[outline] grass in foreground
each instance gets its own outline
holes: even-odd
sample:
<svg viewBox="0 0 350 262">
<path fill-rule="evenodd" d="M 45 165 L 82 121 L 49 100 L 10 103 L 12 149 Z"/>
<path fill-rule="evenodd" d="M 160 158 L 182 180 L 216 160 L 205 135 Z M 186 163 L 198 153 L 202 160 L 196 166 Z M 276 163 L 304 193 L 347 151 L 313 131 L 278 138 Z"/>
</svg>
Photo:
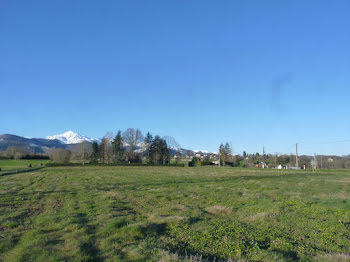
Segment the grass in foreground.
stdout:
<svg viewBox="0 0 350 262">
<path fill-rule="evenodd" d="M 0 177 L 0 261 L 174 261 L 191 260 L 205 260 L 294 261 L 350 261 L 350 172 L 343 170 L 317 172 L 237 169 L 212 167 L 192 168 L 157 167 L 56 167 L 33 172 Z"/>
</svg>

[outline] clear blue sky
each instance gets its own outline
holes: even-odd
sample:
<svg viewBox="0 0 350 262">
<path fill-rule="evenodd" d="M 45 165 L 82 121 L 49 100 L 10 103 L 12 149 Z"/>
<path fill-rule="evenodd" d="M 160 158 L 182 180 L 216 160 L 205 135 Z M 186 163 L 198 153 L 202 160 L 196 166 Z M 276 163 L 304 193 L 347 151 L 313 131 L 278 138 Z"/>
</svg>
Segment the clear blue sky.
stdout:
<svg viewBox="0 0 350 262">
<path fill-rule="evenodd" d="M 2 0 L 0 5 L 0 132 L 33 137 L 43 137 L 71 130 L 92 137 L 102 137 L 106 132 L 133 127 L 156 134 L 173 136 L 184 148 L 216 150 L 221 142 L 230 141 L 235 153 L 262 151 L 263 145 L 269 153 L 280 152 L 289 153 L 293 151 L 292 143 L 299 142 L 301 153 L 350 154 L 350 142 L 323 144 L 319 143 L 350 139 L 350 0 L 270 1 L 202 1 L 151 1 L 26 1 Z"/>
</svg>

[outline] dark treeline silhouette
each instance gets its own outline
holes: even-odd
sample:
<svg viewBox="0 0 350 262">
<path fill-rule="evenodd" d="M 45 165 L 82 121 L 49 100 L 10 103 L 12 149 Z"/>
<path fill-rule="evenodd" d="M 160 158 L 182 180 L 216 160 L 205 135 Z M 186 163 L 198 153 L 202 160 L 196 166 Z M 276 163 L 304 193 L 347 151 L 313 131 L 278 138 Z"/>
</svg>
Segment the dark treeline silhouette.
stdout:
<svg viewBox="0 0 350 262">
<path fill-rule="evenodd" d="M 96 141 L 92 143 L 88 158 L 91 163 L 114 164 L 123 164 L 130 163 L 128 164 L 142 163 L 144 162 L 150 164 L 169 164 L 170 160 L 170 156 L 168 147 L 166 141 L 157 135 L 153 137 L 149 132 L 144 137 L 139 129 L 129 128 L 123 132 L 119 129 L 114 137 L 108 132 L 102 139 L 100 145 Z"/>
</svg>

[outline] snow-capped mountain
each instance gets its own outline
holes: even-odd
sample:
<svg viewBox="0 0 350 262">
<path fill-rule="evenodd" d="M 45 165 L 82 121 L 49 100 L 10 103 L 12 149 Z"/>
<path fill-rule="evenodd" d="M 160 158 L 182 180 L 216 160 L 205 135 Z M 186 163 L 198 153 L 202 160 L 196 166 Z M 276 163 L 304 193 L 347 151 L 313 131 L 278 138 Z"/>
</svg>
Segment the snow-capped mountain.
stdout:
<svg viewBox="0 0 350 262">
<path fill-rule="evenodd" d="M 207 154 L 212 153 L 207 150 L 193 150 L 193 152 L 198 153 L 202 152 L 201 153 Z"/>
<path fill-rule="evenodd" d="M 58 148 L 64 148 L 67 146 L 61 142 L 57 140 L 51 140 L 39 138 L 27 138 L 19 136 L 8 134 L 3 134 L 5 135 L 0 135 L 0 151 L 4 151 L 8 149 L 10 147 L 18 147 L 23 148 L 27 150 L 32 153 L 44 153 L 48 151 L 48 149 L 53 147 Z"/>
<path fill-rule="evenodd" d="M 0 135 L 0 150 L 3 151 L 7 150 L 10 147 L 21 147 L 26 149 L 32 153 L 48 153 L 50 148 L 60 148 L 67 149 L 72 151 L 76 150 L 76 144 L 86 141 L 91 143 L 95 141 L 99 143 L 102 141 L 99 139 L 93 139 L 76 133 L 71 131 L 68 131 L 62 134 L 51 136 L 47 136 L 46 139 L 40 138 L 29 138 L 8 134 Z M 204 150 L 199 151 L 199 150 L 195 152 L 189 149 L 181 148 L 179 144 L 171 137 L 164 137 L 167 141 L 168 146 L 170 155 L 173 156 L 178 155 L 193 156 L 196 152 L 202 155 L 206 155 L 208 151 Z M 136 152 L 143 154 L 147 149 L 148 147 L 143 140 L 142 142 L 138 143 L 136 147 Z M 127 148 L 130 146 L 124 141 L 124 147 Z"/>
<path fill-rule="evenodd" d="M 83 135 L 78 134 L 72 131 L 68 131 L 62 134 L 50 136 L 47 136 L 46 139 L 52 140 L 56 139 L 63 143 L 64 144 L 75 144 L 80 143 L 84 141 L 91 142 L 96 141 L 96 139 L 89 138 Z"/>
</svg>

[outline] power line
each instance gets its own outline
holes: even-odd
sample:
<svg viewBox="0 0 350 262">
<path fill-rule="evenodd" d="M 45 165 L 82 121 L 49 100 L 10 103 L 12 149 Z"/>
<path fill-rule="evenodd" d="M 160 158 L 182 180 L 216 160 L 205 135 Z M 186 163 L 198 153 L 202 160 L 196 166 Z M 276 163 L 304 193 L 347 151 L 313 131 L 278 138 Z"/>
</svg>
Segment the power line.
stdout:
<svg viewBox="0 0 350 262">
<path fill-rule="evenodd" d="M 298 168 L 298 143 L 296 143 L 296 168 Z"/>
</svg>

